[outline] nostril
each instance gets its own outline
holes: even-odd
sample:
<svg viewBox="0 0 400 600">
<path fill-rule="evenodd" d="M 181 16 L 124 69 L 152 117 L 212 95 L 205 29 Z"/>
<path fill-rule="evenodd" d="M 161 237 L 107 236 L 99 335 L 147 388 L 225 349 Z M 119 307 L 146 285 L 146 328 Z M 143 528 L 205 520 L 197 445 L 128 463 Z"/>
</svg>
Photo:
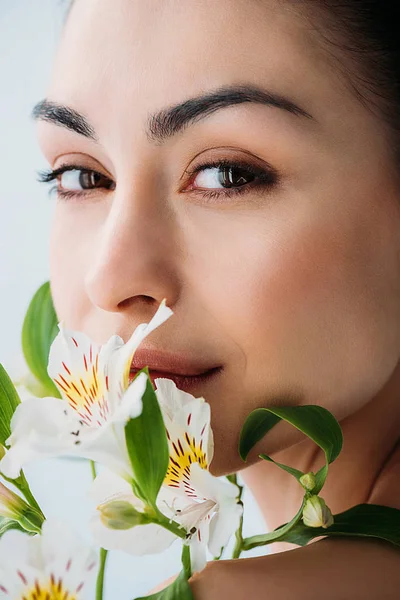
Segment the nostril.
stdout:
<svg viewBox="0 0 400 600">
<path fill-rule="evenodd" d="M 154 298 L 150 296 L 146 295 L 137 295 L 130 297 L 123 300 L 118 304 L 118 308 L 125 309 L 129 307 L 133 304 L 143 303 L 145 306 L 153 304 L 158 306 L 159 302 Z"/>
</svg>

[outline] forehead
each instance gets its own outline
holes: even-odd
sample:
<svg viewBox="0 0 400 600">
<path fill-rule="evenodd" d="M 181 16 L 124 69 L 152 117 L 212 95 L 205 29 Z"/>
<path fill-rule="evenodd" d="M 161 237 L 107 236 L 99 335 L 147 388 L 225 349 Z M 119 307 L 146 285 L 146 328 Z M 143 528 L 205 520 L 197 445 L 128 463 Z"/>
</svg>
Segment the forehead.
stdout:
<svg viewBox="0 0 400 600">
<path fill-rule="evenodd" d="M 115 0 L 111 3 L 103 0 L 76 0 L 59 44 L 48 96 L 77 105 L 91 106 L 94 98 L 101 99 L 101 105 L 111 115 L 116 106 L 140 109 L 145 105 L 150 111 L 159 107 L 161 97 L 164 104 L 171 104 L 210 88 L 227 84 L 244 82 L 262 84 L 283 94 L 289 94 L 300 103 L 311 102 L 322 90 L 326 74 L 326 62 L 305 23 L 291 7 L 291 3 L 272 0 L 205 0 L 198 2 L 174 0 Z"/>
</svg>

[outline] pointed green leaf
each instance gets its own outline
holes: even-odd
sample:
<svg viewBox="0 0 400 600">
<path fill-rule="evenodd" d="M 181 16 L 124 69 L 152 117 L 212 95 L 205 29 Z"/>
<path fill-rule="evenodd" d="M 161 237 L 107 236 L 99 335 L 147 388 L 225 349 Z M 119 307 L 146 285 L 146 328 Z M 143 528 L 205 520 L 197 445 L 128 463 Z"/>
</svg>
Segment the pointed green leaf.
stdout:
<svg viewBox="0 0 400 600">
<path fill-rule="evenodd" d="M 272 462 L 279 467 L 292 475 L 298 480 L 305 474 L 303 472 L 291 467 L 277 462 L 267 455 L 263 454 L 259 456 L 265 460 Z"/>
<path fill-rule="evenodd" d="M 390 507 L 371 504 L 359 504 L 344 512 L 334 515 L 334 523 L 328 529 L 307 527 L 301 520 L 285 537 L 285 541 L 302 546 L 306 545 L 309 541 L 317 537 L 324 536 L 347 536 L 370 537 L 376 538 L 387 541 L 397 546 L 400 546 L 400 510 Z"/>
<path fill-rule="evenodd" d="M 327 464 L 334 461 L 341 451 L 343 443 L 343 437 L 340 425 L 331 413 L 325 408 L 315 405 L 306 405 L 304 406 L 296 406 L 261 408 L 254 410 L 247 418 L 241 432 L 239 446 L 239 453 L 244 461 L 256 443 L 260 440 L 281 420 L 285 420 L 301 431 L 323 449 L 326 457 Z M 324 484 L 328 470 L 326 465 L 316 473 L 316 487 L 313 493 L 318 494 Z M 296 469 L 292 473 L 289 467 L 278 464 L 297 478 Z M 272 460 L 264 455 L 265 460 Z"/>
<path fill-rule="evenodd" d="M 148 377 L 146 388 L 143 397 L 143 409 L 141 415 L 129 421 L 125 427 L 125 437 L 136 483 L 143 497 L 151 506 L 156 507 L 155 503 L 160 488 L 164 480 L 169 464 L 169 452 L 165 426 L 157 398 L 146 366 L 137 375 L 145 371 Z"/>
<path fill-rule="evenodd" d="M 16 408 L 20 402 L 19 396 L 11 380 L 3 366 L 0 363 L 0 444 L 4 446 L 6 441 L 11 434 L 10 422 Z"/>
<path fill-rule="evenodd" d="M 135 600 L 195 600 L 192 593 L 184 571 L 182 571 L 175 581 L 169 586 L 163 590 L 149 596 L 138 598 Z"/>
<path fill-rule="evenodd" d="M 281 419 L 278 415 L 274 414 L 272 410 L 264 408 L 260 408 L 251 412 L 246 419 L 240 434 L 239 451 L 241 457 L 245 462 L 249 453 L 256 443 L 264 437 Z"/>
<path fill-rule="evenodd" d="M 47 372 L 48 360 L 51 345 L 58 332 L 58 320 L 52 300 L 49 282 L 45 282 L 37 291 L 32 298 L 25 317 L 22 330 L 22 347 L 26 362 L 29 368 L 38 381 L 42 384 L 47 395 L 56 397 L 60 397 L 60 393 Z"/>
</svg>

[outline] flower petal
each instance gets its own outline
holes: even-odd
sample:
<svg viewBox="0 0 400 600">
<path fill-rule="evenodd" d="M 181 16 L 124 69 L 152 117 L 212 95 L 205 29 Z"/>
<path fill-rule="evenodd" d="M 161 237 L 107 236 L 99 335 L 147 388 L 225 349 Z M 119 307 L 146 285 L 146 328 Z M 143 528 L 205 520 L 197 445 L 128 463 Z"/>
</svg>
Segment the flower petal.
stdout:
<svg viewBox="0 0 400 600">
<path fill-rule="evenodd" d="M 238 503 L 228 502 L 224 505 L 220 505 L 210 524 L 208 547 L 213 556 L 217 556 L 220 554 L 221 550 L 228 542 L 230 537 L 235 533 L 239 526 L 242 513 L 242 507 Z"/>
<path fill-rule="evenodd" d="M 185 406 L 196 398 L 189 393 L 179 389 L 173 380 L 166 378 L 156 378 L 155 381 L 157 397 L 163 412 L 171 420 L 173 420 L 176 414 Z"/>
<path fill-rule="evenodd" d="M 132 418 L 136 418 L 141 414 L 143 406 L 142 397 L 146 388 L 148 378 L 146 373 L 142 373 L 136 377 L 128 387 L 122 397 L 119 405 L 116 409 L 111 419 L 113 423 L 121 422 L 125 424 Z"/>
<path fill-rule="evenodd" d="M 177 538 L 172 533 L 162 527 L 155 524 L 138 525 L 127 530 L 117 530 L 106 527 L 101 520 L 98 510 L 91 521 L 91 527 L 94 538 L 98 544 L 107 549 L 118 549 L 134 555 L 141 555 L 162 552 Z M 128 482 L 109 471 L 105 470 L 101 472 L 95 480 L 89 493 L 91 498 L 99 505 L 116 500 L 121 500 L 131 503 L 136 510 L 143 511 L 144 503 L 134 495 Z"/>
<path fill-rule="evenodd" d="M 38 458 L 51 457 L 65 453 L 72 444 L 71 435 L 75 422 L 71 410 L 64 401 L 56 398 L 47 397 L 45 398 L 29 398 L 17 406 L 11 421 L 11 429 L 12 433 L 6 443 L 11 446 L 0 462 L 0 472 L 11 478 L 19 477 L 20 468 Z"/>
<path fill-rule="evenodd" d="M 143 511 L 145 507 L 144 503 L 134 495 L 131 486 L 126 480 L 107 469 L 105 469 L 95 479 L 88 493 L 91 500 L 97 505 L 114 500 L 121 499 L 128 501 L 133 505 L 136 510 Z"/>
<path fill-rule="evenodd" d="M 174 312 L 166 306 L 166 301 L 164 298 L 158 308 L 155 314 L 149 323 L 143 323 L 137 326 L 130 339 L 114 353 L 109 365 L 109 375 L 111 384 L 115 387 L 116 393 L 120 395 L 128 387 L 129 381 L 129 374 L 132 361 L 135 351 L 143 340 L 154 330 L 167 320 Z"/>
<path fill-rule="evenodd" d="M 57 386 L 62 396 L 79 415 L 83 420 L 88 422 L 105 420 L 110 409 L 108 403 L 108 381 L 106 377 L 104 357 L 100 360 L 102 346 L 94 343 L 83 333 L 69 330 L 59 323 L 60 331 L 51 346 L 49 356 L 48 373 Z M 112 337 L 114 345 L 117 336 Z"/>
<path fill-rule="evenodd" d="M 99 514 L 95 514 L 90 522 L 90 527 L 94 538 L 97 544 L 108 550 L 121 550 L 129 554 L 138 556 L 148 554 L 154 554 L 162 552 L 166 549 L 177 539 L 175 535 L 169 531 L 158 525 L 154 524 L 139 525 L 126 530 L 115 530 L 105 527 L 101 521 Z"/>
</svg>

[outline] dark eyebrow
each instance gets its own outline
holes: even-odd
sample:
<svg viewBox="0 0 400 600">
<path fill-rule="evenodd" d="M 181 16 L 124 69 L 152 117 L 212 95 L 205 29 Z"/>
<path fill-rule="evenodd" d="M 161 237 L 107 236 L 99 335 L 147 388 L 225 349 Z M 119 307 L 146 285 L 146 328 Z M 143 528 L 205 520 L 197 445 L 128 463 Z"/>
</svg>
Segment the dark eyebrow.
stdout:
<svg viewBox="0 0 400 600">
<path fill-rule="evenodd" d="M 231 85 L 221 87 L 199 96 L 187 100 L 183 102 L 150 115 L 147 123 L 146 134 L 150 142 L 161 144 L 175 135 L 181 132 L 189 125 L 200 120 L 217 111 L 230 106 L 247 102 L 258 103 L 283 110 L 294 115 L 314 120 L 314 117 L 286 97 L 253 85 Z M 61 104 L 45 99 L 34 106 L 31 116 L 35 119 L 49 121 L 72 130 L 79 134 L 98 142 L 97 136 L 93 127 L 85 116 L 73 109 Z"/>
</svg>

